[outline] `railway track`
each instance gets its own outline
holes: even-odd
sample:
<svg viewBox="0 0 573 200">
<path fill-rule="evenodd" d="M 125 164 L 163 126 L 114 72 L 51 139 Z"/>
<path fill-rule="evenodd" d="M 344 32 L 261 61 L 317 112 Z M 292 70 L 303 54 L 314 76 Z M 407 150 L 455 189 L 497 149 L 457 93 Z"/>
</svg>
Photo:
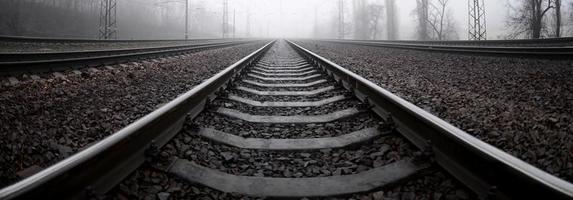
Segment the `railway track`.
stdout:
<svg viewBox="0 0 573 200">
<path fill-rule="evenodd" d="M 0 191 L 0 198 L 49 198 L 91 197 L 106 193 L 147 160 L 158 170 L 187 182 L 206 186 L 217 191 L 257 197 L 322 197 L 357 194 L 397 185 L 412 178 L 437 170 L 451 174 L 478 197 L 489 199 L 522 199 L 526 198 L 569 199 L 573 196 L 573 186 L 479 140 L 349 71 L 291 42 L 272 42 L 164 106 L 113 135 L 49 168 Z"/>
<path fill-rule="evenodd" d="M 511 40 L 489 41 L 459 41 L 461 42 L 453 41 L 377 41 L 355 40 L 320 40 L 326 42 L 378 47 L 418 50 L 452 53 L 476 55 L 506 56 L 529 58 L 569 59 L 571 59 L 573 54 L 572 38 L 559 38 L 557 39 L 537 40 Z"/>
<path fill-rule="evenodd" d="M 490 46 L 513 47 L 558 47 L 573 46 L 573 37 L 562 37 L 560 38 L 555 38 L 533 39 L 523 39 L 501 40 L 442 40 L 444 41 L 436 40 L 425 41 L 415 40 L 351 40 L 344 40 L 347 41 L 359 41 L 382 42 L 390 43 L 411 44 L 434 45 L 447 46 L 477 46 L 475 47 L 483 46 L 485 47 Z"/>
<path fill-rule="evenodd" d="M 175 56 L 203 50 L 226 47 L 243 44 L 255 41 L 253 40 L 239 40 L 233 41 L 225 40 L 219 41 L 198 41 L 192 44 L 184 44 L 149 47 L 114 49 L 88 50 L 61 51 L 51 52 L 0 52 L 0 75 L 7 74 L 20 74 L 30 72 L 42 72 L 57 71 L 82 68 L 87 67 L 121 63 L 144 59 L 153 59 L 168 56 Z M 54 41 L 47 39 L 34 39 L 33 42 L 40 43 L 47 41 L 50 42 L 63 42 L 59 40 Z M 77 45 L 78 41 L 72 40 L 63 40 Z M 104 42 L 109 44 L 109 41 Z"/>
</svg>

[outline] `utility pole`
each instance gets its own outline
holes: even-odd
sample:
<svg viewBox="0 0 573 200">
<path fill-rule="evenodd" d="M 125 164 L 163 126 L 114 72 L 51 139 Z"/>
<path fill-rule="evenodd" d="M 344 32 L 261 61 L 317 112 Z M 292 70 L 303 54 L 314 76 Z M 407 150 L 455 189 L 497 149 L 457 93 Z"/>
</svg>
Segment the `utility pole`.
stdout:
<svg viewBox="0 0 573 200">
<path fill-rule="evenodd" d="M 468 0 L 468 8 L 469 14 L 468 21 L 469 19 L 468 26 L 468 40 L 487 40 L 486 24 L 485 7 L 483 0 Z"/>
<path fill-rule="evenodd" d="M 339 28 L 339 33 L 338 38 L 340 39 L 344 39 L 345 30 L 344 29 L 344 2 L 343 0 L 339 0 L 338 2 L 339 12 L 339 19 L 338 26 L 339 24 L 338 30 Z"/>
<path fill-rule="evenodd" d="M 189 29 L 188 31 L 189 26 L 188 22 L 189 18 L 189 0 L 185 0 L 185 7 L 186 11 L 185 20 L 185 40 L 188 40 L 189 36 Z"/>
<path fill-rule="evenodd" d="M 222 37 L 225 38 L 227 37 L 228 29 L 229 16 L 228 15 L 228 0 L 223 0 L 223 15 L 222 32 Z"/>
<path fill-rule="evenodd" d="M 117 0 L 101 0 L 100 9 L 99 26 L 99 30 L 98 39 L 117 39 L 118 28 L 117 25 Z"/>
</svg>

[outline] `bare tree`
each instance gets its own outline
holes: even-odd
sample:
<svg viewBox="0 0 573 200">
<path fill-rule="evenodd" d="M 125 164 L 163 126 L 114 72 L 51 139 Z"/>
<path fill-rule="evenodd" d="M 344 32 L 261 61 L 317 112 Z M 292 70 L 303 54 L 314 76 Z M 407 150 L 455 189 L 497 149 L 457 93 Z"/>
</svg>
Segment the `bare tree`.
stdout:
<svg viewBox="0 0 573 200">
<path fill-rule="evenodd" d="M 561 17 L 561 0 L 554 0 L 555 2 L 555 21 L 554 28 L 555 34 L 554 32 L 554 37 L 561 37 L 562 15 Z"/>
<path fill-rule="evenodd" d="M 368 39 L 368 29 L 367 31 L 368 25 L 368 12 L 366 8 L 366 1 L 364 0 L 354 0 L 353 2 L 352 0 L 353 10 L 353 15 L 354 17 L 353 21 L 354 25 L 354 35 L 355 39 Z"/>
<path fill-rule="evenodd" d="M 437 40 L 442 40 L 457 39 L 457 31 L 455 27 L 455 23 L 450 10 L 448 8 L 449 0 L 437 0 L 429 4 L 431 8 L 430 10 L 427 24 L 428 24 L 432 31 L 432 39 Z"/>
<path fill-rule="evenodd" d="M 509 8 L 512 10 L 506 23 L 512 30 L 508 37 L 513 39 L 514 38 L 518 38 L 523 36 L 531 38 L 536 39 L 543 37 L 548 34 L 548 29 L 547 24 L 545 21 L 545 17 L 550 10 L 555 8 L 555 0 L 521 0 L 517 8 L 511 7 Z M 560 24 L 558 28 L 555 29 L 560 29 Z M 559 20 L 560 22 L 560 15 Z"/>
<path fill-rule="evenodd" d="M 414 13 L 416 16 L 418 24 L 417 29 L 417 33 L 418 39 L 423 40 L 442 40 L 457 39 L 458 35 L 454 18 L 452 17 L 452 13 L 448 6 L 450 1 L 448 0 L 417 0 L 417 7 Z"/>
<path fill-rule="evenodd" d="M 380 31 L 379 26 L 383 13 L 384 6 L 375 4 L 370 4 L 367 9 L 368 27 L 368 31 L 370 39 L 374 39 L 372 40 L 378 39 L 378 33 L 382 31 L 381 30 Z"/>
<path fill-rule="evenodd" d="M 387 0 L 385 1 L 386 11 L 386 22 L 387 20 L 386 27 L 388 35 L 388 40 L 396 40 L 397 38 L 398 26 L 397 22 L 396 9 L 396 5 L 395 0 Z"/>
<path fill-rule="evenodd" d="M 573 2 L 571 2 L 570 5 L 570 12 L 569 21 L 570 19 L 569 26 L 570 32 L 573 32 Z"/>
<path fill-rule="evenodd" d="M 429 13 L 428 8 L 429 10 L 429 0 L 417 0 L 416 8 L 414 14 L 416 18 L 418 24 L 416 28 L 417 32 L 417 36 L 419 40 L 429 40 L 428 25 L 428 21 Z"/>
</svg>

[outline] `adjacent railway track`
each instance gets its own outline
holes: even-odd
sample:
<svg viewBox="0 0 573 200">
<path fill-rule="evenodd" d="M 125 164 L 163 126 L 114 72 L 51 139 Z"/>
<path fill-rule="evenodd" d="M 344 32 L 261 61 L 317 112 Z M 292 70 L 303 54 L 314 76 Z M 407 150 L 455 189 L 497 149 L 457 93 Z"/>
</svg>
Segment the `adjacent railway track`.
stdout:
<svg viewBox="0 0 573 200">
<path fill-rule="evenodd" d="M 222 39 L 196 39 L 188 40 L 178 39 L 156 40 L 112 40 L 92 39 L 70 38 L 51 38 L 33 37 L 11 36 L 0 35 L 0 42 L 7 42 L 30 43 L 111 43 L 144 42 L 180 42 L 196 40 L 205 41 L 209 41 L 224 40 Z"/>
<path fill-rule="evenodd" d="M 406 44 L 438 45 L 447 46 L 493 46 L 516 47 L 558 47 L 573 46 L 573 37 L 562 37 L 560 38 L 531 39 L 524 39 L 502 40 L 446 40 L 442 41 L 438 40 L 432 41 L 406 40 L 375 40 L 375 42 L 397 43 Z M 349 41 L 373 41 L 371 40 L 346 40 Z"/>
<path fill-rule="evenodd" d="M 143 59 L 151 59 L 163 57 L 180 55 L 192 52 L 216 48 L 220 48 L 253 42 L 255 40 L 243 40 L 229 41 L 222 40 L 220 41 L 211 41 L 199 42 L 192 44 L 163 46 L 153 47 L 115 49 L 89 50 L 70 51 L 56 52 L 30 52 L 0 53 L 0 74 L 17 74 L 29 72 L 41 72 L 56 71 L 102 65 L 126 62 Z M 51 41 L 50 39 L 36 39 L 32 42 L 43 42 L 44 40 Z M 58 41 L 59 42 L 75 42 L 68 40 Z"/>
<path fill-rule="evenodd" d="M 353 73 L 292 42 L 271 42 L 198 86 L 118 132 L 74 155 L 26 179 L 0 190 L 0 199 L 65 198 L 85 198 L 106 193 L 143 163 L 156 157 L 165 145 L 175 149 L 161 169 L 186 181 L 203 185 L 220 191 L 251 196 L 278 197 L 316 197 L 346 195 L 366 192 L 398 184 L 431 168 L 446 171 L 470 189 L 479 197 L 493 199 L 572 199 L 573 185 L 555 177 L 471 136 L 459 129 Z M 185 150 L 180 143 L 207 145 L 207 150 Z M 348 157 L 329 159 L 335 154 L 344 154 Z M 287 163 L 282 167 L 273 168 L 277 162 Z M 326 168 L 326 173 L 316 168 L 317 164 Z M 302 169 L 287 173 L 292 168 Z"/>
<path fill-rule="evenodd" d="M 477 55 L 511 56 L 515 57 L 534 58 L 572 59 L 573 51 L 573 45 L 570 38 L 559 39 L 546 39 L 550 41 L 546 43 L 545 40 L 526 40 L 522 41 L 518 40 L 482 41 L 434 41 L 376 41 L 354 40 L 321 40 L 321 41 L 345 44 L 359 45 L 377 47 L 393 48 L 417 50 L 431 51 Z"/>
</svg>

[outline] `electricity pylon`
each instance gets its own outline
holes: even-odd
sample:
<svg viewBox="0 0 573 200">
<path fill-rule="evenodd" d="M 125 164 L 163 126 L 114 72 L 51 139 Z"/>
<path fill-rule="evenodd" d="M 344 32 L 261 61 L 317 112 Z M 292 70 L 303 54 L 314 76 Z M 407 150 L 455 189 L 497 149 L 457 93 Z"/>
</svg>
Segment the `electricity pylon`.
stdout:
<svg viewBox="0 0 573 200">
<path fill-rule="evenodd" d="M 117 1 L 115 0 L 101 0 L 100 14 L 99 27 L 99 31 L 98 38 L 101 39 L 117 39 L 118 32 L 117 21 Z"/>
<path fill-rule="evenodd" d="M 469 19 L 468 26 L 468 40 L 487 40 L 486 23 L 486 19 L 484 1 L 482 0 L 468 0 L 468 8 L 469 14 L 468 21 Z"/>
</svg>

